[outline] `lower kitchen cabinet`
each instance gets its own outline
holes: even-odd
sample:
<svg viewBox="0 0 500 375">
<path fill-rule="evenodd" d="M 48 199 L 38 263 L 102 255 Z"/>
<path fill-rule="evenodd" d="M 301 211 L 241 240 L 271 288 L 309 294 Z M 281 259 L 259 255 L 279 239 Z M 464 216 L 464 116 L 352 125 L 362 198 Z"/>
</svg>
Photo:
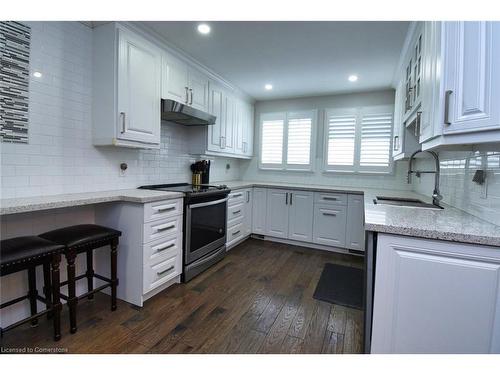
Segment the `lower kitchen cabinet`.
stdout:
<svg viewBox="0 0 500 375">
<path fill-rule="evenodd" d="M 365 247 L 364 213 L 364 196 L 359 194 L 348 194 L 348 204 L 346 226 L 346 247 L 353 250 L 364 251 Z"/>
<path fill-rule="evenodd" d="M 319 244 L 338 247 L 345 247 L 346 239 L 346 206 L 323 204 L 314 204 L 314 219 L 313 242 Z"/>
<path fill-rule="evenodd" d="M 103 204 L 96 207 L 95 214 L 96 223 L 114 228 L 122 232 L 118 249 L 118 273 L 119 283 L 116 294 L 118 298 L 138 306 L 142 306 L 144 301 L 174 283 L 179 282 L 182 271 L 182 259 L 183 209 L 182 198 L 142 204 L 127 202 Z M 106 275 L 109 269 L 109 251 L 96 253 L 96 272 Z"/>
<path fill-rule="evenodd" d="M 312 242 L 313 222 L 313 202 L 314 192 L 298 191 L 291 191 L 289 194 L 289 199 L 288 238 L 294 240 L 306 242 Z"/>
<path fill-rule="evenodd" d="M 236 245 L 252 234 L 252 189 L 250 188 L 246 189 L 235 190 L 229 194 L 227 214 L 227 231 L 226 248 L 228 250 Z"/>
<path fill-rule="evenodd" d="M 267 188 L 253 188 L 253 194 L 252 217 L 252 233 L 262 235 L 264 235 L 266 230 L 267 199 Z"/>
<path fill-rule="evenodd" d="M 498 248 L 390 235 L 378 234 L 371 348 L 371 353 L 500 353 L 500 253 Z"/>
<path fill-rule="evenodd" d="M 273 189 L 269 189 L 267 192 L 267 201 L 266 224 L 265 235 L 281 238 L 288 238 L 288 222 L 289 218 L 288 199 L 289 192 L 285 190 Z"/>
</svg>

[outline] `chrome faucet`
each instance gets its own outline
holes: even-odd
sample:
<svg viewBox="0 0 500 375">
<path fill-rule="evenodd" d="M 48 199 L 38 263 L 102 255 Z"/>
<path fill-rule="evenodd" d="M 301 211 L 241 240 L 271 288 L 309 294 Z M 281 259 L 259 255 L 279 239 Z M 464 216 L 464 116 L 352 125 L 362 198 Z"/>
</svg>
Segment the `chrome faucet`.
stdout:
<svg viewBox="0 0 500 375">
<path fill-rule="evenodd" d="M 417 150 L 410 156 L 409 161 L 407 180 L 407 184 L 411 183 L 411 177 L 414 172 L 419 178 L 421 173 L 431 173 L 435 174 L 435 181 L 434 190 L 432 195 L 433 201 L 433 205 L 439 206 L 439 203 L 443 198 L 439 190 L 440 165 L 438 156 L 435 152 L 431 151 L 426 151 L 432 155 L 435 161 L 435 171 L 416 171 L 412 170 L 412 163 L 415 155 L 423 151 Z"/>
</svg>

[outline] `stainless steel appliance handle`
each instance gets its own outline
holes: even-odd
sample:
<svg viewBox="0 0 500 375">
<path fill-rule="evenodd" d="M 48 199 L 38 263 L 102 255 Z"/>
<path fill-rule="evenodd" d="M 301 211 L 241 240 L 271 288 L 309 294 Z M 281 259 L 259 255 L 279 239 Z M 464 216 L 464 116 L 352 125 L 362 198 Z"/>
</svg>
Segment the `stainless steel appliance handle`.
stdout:
<svg viewBox="0 0 500 375">
<path fill-rule="evenodd" d="M 452 90 L 448 90 L 445 92 L 444 111 L 444 124 L 447 125 L 451 125 L 451 123 L 449 120 L 449 113 L 450 101 L 450 97 L 453 92 Z"/>
<path fill-rule="evenodd" d="M 170 266 L 170 267 L 163 271 L 159 272 L 156 273 L 158 274 L 156 275 L 161 276 L 174 269 L 176 267 L 174 266 Z"/>
<path fill-rule="evenodd" d="M 200 258 L 200 259 L 188 265 L 192 268 L 194 268 L 201 264 L 202 264 L 218 256 L 221 252 L 225 252 L 225 246 L 224 246 L 218 251 L 216 251 L 211 255 L 207 257 Z"/>
<path fill-rule="evenodd" d="M 229 201 L 227 197 L 219 200 L 207 202 L 195 204 L 188 205 L 188 208 L 191 209 L 196 208 L 209 206 L 218 204 Z"/>
<path fill-rule="evenodd" d="M 126 113 L 124 112 L 120 112 L 120 114 L 122 118 L 122 125 L 121 134 L 125 133 L 126 129 Z"/>
</svg>

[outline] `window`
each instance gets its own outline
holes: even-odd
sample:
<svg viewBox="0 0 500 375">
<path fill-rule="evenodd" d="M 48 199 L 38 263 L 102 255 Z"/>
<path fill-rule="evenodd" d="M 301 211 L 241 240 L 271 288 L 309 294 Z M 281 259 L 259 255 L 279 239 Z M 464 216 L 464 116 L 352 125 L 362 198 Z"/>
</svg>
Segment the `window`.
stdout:
<svg viewBox="0 0 500 375">
<path fill-rule="evenodd" d="M 305 112 L 283 113 L 269 113 L 261 115 L 261 152 L 260 167 L 266 169 L 307 170 L 312 170 L 312 150 L 314 125 L 316 117 L 316 111 L 303 111 Z"/>
<path fill-rule="evenodd" d="M 369 173 L 389 173 L 392 167 L 391 158 L 392 124 L 392 109 L 388 107 L 367 107 L 363 108 L 325 111 L 325 170 L 330 171 L 339 171 Z"/>
</svg>

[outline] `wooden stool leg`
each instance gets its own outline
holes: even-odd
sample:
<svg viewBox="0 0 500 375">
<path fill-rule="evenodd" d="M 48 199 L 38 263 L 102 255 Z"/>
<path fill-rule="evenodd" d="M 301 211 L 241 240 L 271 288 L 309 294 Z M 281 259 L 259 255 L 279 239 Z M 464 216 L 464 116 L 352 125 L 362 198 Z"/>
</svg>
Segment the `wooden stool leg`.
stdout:
<svg viewBox="0 0 500 375">
<path fill-rule="evenodd" d="M 51 280 L 51 276 L 50 263 L 47 262 L 43 264 L 43 266 L 44 286 L 43 290 L 45 299 L 46 299 L 46 309 L 50 311 L 47 314 L 47 319 L 51 319 L 53 314 L 52 313 L 52 295 L 51 293 L 52 289 Z"/>
<path fill-rule="evenodd" d="M 93 250 L 89 250 L 86 254 L 87 271 L 86 273 L 88 288 L 88 292 L 92 291 L 94 289 L 93 284 L 94 275 L 93 262 Z M 92 294 L 88 296 L 88 300 L 93 300 L 94 296 L 93 294 Z"/>
<path fill-rule="evenodd" d="M 117 287 L 118 283 L 117 272 L 117 252 L 118 240 L 111 242 L 111 310 L 114 311 L 117 309 Z"/>
<path fill-rule="evenodd" d="M 32 316 L 36 314 L 37 314 L 37 300 L 38 292 L 36 286 L 36 278 L 35 267 L 33 266 L 28 268 L 28 277 L 29 291 L 28 293 L 30 305 L 30 311 Z M 31 320 L 31 327 L 36 327 L 38 324 L 38 319 L 35 319 Z"/>
<path fill-rule="evenodd" d="M 77 329 L 76 316 L 76 306 L 78 300 L 76 296 L 75 273 L 75 267 L 76 253 L 72 250 L 68 250 L 66 253 L 67 267 L 68 289 L 68 299 L 67 303 L 69 308 L 70 322 L 70 330 L 71 334 L 76 333 Z"/>
<path fill-rule="evenodd" d="M 62 306 L 60 299 L 60 273 L 59 269 L 61 256 L 58 254 L 53 257 L 52 262 L 52 304 L 54 335 L 54 340 L 56 341 L 60 340 L 61 336 L 60 317 Z"/>
</svg>

